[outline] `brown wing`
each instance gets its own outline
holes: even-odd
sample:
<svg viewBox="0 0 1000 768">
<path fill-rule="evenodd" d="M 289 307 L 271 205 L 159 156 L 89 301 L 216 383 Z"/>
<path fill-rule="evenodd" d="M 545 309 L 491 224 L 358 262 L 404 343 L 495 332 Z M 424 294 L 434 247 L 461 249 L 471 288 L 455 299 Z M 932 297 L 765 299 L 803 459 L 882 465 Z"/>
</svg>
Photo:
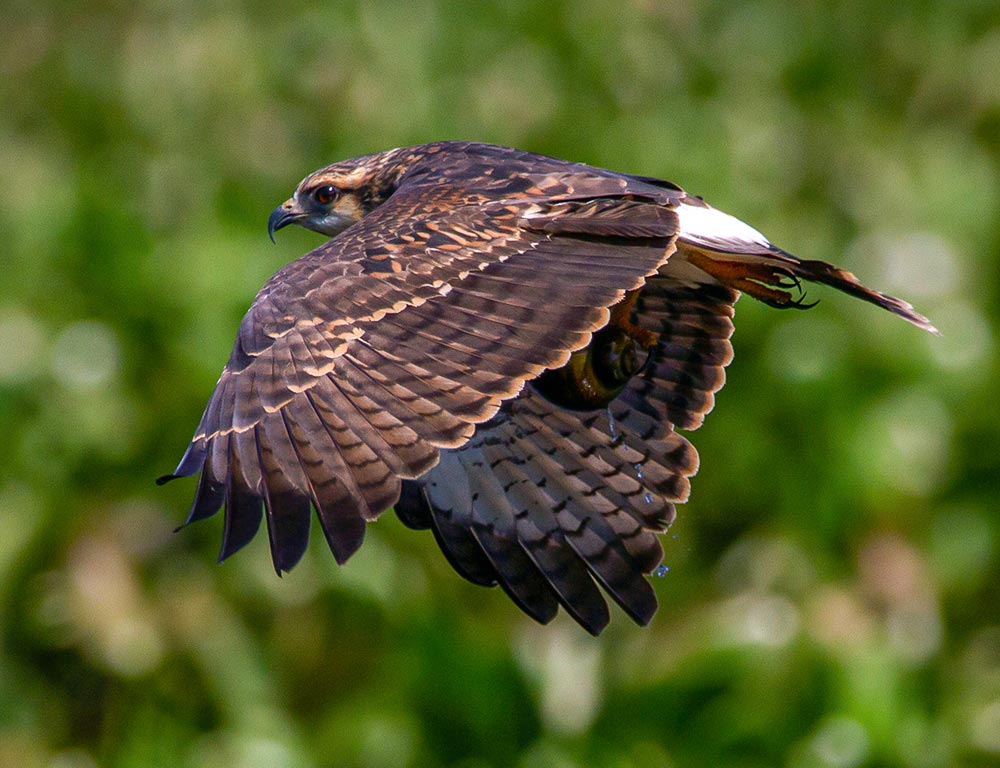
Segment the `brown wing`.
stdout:
<svg viewBox="0 0 1000 768">
<path fill-rule="evenodd" d="M 676 216 L 661 205 L 617 199 L 607 203 L 517 199 L 487 206 L 468 204 L 445 186 L 400 191 L 356 225 L 277 273 L 262 289 L 241 324 L 237 340 L 191 444 L 173 477 L 203 472 L 188 522 L 209 516 L 226 504 L 223 559 L 250 541 L 260 524 L 262 500 L 276 570 L 290 570 L 305 550 L 312 504 L 337 562 L 342 562 L 361 545 L 366 522 L 397 502 L 402 479 L 420 477 L 437 463 L 441 449 L 463 447 L 476 433 L 476 425 L 495 416 L 504 400 L 517 396 L 526 380 L 563 363 L 609 320 L 608 308 L 664 265 L 674 243 Z M 570 223 L 562 229 L 551 222 L 550 210 Z"/>
<path fill-rule="evenodd" d="M 674 431 L 675 424 L 692 430 L 700 425 L 724 379 L 724 368 L 731 359 L 732 309 L 738 293 L 716 284 L 678 281 L 666 266 L 663 275 L 648 281 L 636 304 L 633 322 L 659 335 L 646 368 L 606 410 L 584 413 L 562 410 L 528 389 L 477 430 L 476 437 L 457 450 L 444 452 L 440 463 L 419 481 L 407 484 L 397 512 L 410 527 L 432 528 L 442 549 L 458 572 L 473 582 L 486 585 L 498 583 L 525 612 L 543 623 L 553 618 L 560 604 L 587 630 L 597 635 L 609 621 L 608 610 L 597 583 L 637 622 L 645 625 L 658 607 L 652 587 L 644 575 L 658 567 L 663 555 L 658 536 L 675 518 L 674 504 L 688 498 L 689 478 L 697 469 L 699 457 L 689 442 Z"/>
</svg>

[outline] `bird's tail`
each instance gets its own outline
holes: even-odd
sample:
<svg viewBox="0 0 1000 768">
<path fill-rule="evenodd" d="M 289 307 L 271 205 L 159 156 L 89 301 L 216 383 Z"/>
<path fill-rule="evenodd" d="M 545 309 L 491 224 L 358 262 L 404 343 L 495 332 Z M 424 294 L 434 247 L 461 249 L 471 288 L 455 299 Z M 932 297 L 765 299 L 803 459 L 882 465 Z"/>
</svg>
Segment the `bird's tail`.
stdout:
<svg viewBox="0 0 1000 768">
<path fill-rule="evenodd" d="M 825 284 L 887 310 L 920 328 L 936 335 L 941 334 L 926 317 L 916 311 L 908 302 L 866 287 L 850 272 L 823 261 L 815 260 L 802 260 L 772 245 L 750 253 L 728 252 L 702 247 L 680 241 L 678 245 L 679 252 L 686 261 L 724 285 L 743 292 L 771 306 L 779 308 L 808 308 L 815 304 L 806 301 L 802 281 Z"/>
</svg>

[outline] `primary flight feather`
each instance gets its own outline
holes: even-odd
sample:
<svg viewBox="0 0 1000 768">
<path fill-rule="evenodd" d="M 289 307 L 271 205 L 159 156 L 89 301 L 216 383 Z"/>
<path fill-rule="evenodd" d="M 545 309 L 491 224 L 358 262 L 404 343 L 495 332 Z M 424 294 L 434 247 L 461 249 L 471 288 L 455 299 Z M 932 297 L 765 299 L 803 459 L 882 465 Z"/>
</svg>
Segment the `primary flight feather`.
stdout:
<svg viewBox="0 0 1000 768">
<path fill-rule="evenodd" d="M 443 142 L 393 150 L 335 163 L 308 176 L 268 220 L 269 234 L 294 223 L 330 236 L 325 243 L 275 274 L 260 291 L 240 325 L 236 343 L 186 453 L 171 478 L 201 473 L 188 524 L 225 508 L 222 560 L 250 542 L 265 514 L 273 562 L 279 573 L 293 568 L 306 548 L 313 508 L 336 560 L 341 564 L 362 545 L 366 525 L 392 506 L 407 526 L 430 529 L 455 570 L 478 585 L 500 585 L 522 610 L 542 623 L 551 620 L 560 606 L 594 635 L 610 621 L 604 591 L 639 624 L 648 623 L 658 606 L 648 578 L 664 555 L 657 536 L 668 528 L 698 466 L 697 452 L 676 430 L 696 430 L 711 409 L 732 355 L 733 306 L 741 292 L 779 308 L 803 307 L 801 280 L 824 283 L 895 313 L 921 329 L 937 332 L 910 304 L 864 287 L 852 274 L 821 261 L 802 261 L 771 244 L 761 233 L 672 184 L 488 144 Z"/>
</svg>

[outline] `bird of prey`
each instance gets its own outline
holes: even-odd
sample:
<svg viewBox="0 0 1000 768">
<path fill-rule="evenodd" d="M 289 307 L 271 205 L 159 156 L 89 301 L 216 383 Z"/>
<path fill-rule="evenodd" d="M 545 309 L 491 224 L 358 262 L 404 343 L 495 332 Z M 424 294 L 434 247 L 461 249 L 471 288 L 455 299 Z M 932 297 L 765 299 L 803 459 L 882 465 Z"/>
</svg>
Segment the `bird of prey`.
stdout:
<svg viewBox="0 0 1000 768">
<path fill-rule="evenodd" d="M 850 273 L 825 262 L 801 260 L 778 248 L 753 228 L 667 182 L 482 143 L 441 142 L 381 152 L 332 164 L 307 176 L 268 220 L 269 234 L 294 223 L 329 237 L 322 245 L 279 270 L 262 288 L 241 323 L 235 345 L 187 451 L 169 479 L 201 473 L 187 524 L 225 509 L 221 561 L 249 543 L 265 515 L 272 559 L 279 574 L 297 564 L 307 545 L 313 508 L 336 562 L 343 563 L 361 546 L 367 525 L 390 507 L 412 529 L 430 529 L 455 571 L 478 585 L 499 585 L 532 619 L 548 623 L 561 607 L 595 636 L 610 622 L 602 589 L 638 624 L 648 624 L 658 605 L 648 577 L 664 557 L 658 535 L 668 529 L 698 467 L 698 453 L 678 430 L 695 430 L 712 407 L 732 356 L 733 306 L 742 292 L 776 308 L 804 308 L 802 281 L 823 283 L 895 313 L 921 329 L 935 330 L 910 304 L 865 287 Z"/>
</svg>

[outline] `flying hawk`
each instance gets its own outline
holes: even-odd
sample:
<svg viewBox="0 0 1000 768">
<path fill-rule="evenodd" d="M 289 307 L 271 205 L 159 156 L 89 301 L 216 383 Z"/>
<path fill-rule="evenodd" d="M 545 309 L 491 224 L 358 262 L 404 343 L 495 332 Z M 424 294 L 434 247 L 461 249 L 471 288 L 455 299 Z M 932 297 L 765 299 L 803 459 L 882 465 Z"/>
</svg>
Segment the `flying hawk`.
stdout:
<svg viewBox="0 0 1000 768">
<path fill-rule="evenodd" d="M 478 585 L 499 585 L 531 618 L 548 623 L 562 606 L 585 630 L 598 635 L 610 619 L 599 584 L 637 624 L 648 624 L 658 605 L 648 578 L 664 555 L 657 535 L 668 529 L 698 467 L 697 451 L 677 430 L 696 430 L 712 407 L 732 356 L 733 306 L 742 292 L 777 308 L 804 308 L 801 280 L 823 283 L 891 311 L 927 332 L 936 329 L 907 303 L 864 287 L 852 274 L 822 261 L 802 261 L 770 243 L 761 233 L 664 180 L 624 174 L 485 143 L 443 142 L 392 150 L 336 163 L 307 176 L 269 218 L 269 234 L 294 223 L 330 238 L 268 280 L 242 320 L 235 345 L 187 451 L 170 479 L 202 472 L 187 524 L 225 509 L 221 561 L 251 541 L 265 512 L 272 558 L 279 575 L 304 555 L 314 507 L 333 556 L 342 564 L 361 546 L 367 524 L 391 507 L 408 527 L 431 530 L 455 571 Z"/>
</svg>

